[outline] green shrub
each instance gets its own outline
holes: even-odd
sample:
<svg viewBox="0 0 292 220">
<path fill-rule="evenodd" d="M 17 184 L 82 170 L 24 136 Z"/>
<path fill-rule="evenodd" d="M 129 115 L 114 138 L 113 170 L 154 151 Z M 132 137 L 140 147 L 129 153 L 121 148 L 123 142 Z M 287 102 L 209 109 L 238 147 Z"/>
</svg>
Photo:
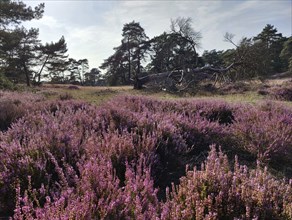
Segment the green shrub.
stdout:
<svg viewBox="0 0 292 220">
<path fill-rule="evenodd" d="M 7 77 L 0 73 L 0 90 L 15 90 L 16 88 L 16 87 Z"/>
<path fill-rule="evenodd" d="M 63 93 L 65 94 L 60 94 L 59 96 L 59 100 L 66 101 L 64 100 L 69 100 L 73 99 L 73 96 L 72 95 L 68 93 Z"/>
</svg>

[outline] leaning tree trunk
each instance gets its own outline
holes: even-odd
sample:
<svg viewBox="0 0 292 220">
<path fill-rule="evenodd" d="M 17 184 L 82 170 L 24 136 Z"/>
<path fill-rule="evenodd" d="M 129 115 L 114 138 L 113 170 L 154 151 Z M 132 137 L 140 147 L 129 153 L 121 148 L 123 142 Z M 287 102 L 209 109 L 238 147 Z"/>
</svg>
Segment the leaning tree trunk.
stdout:
<svg viewBox="0 0 292 220">
<path fill-rule="evenodd" d="M 49 59 L 49 55 L 48 55 L 45 60 L 39 72 L 38 71 L 37 79 L 38 77 L 37 82 L 40 83 L 41 79 L 41 74 L 43 70 Z"/>
</svg>

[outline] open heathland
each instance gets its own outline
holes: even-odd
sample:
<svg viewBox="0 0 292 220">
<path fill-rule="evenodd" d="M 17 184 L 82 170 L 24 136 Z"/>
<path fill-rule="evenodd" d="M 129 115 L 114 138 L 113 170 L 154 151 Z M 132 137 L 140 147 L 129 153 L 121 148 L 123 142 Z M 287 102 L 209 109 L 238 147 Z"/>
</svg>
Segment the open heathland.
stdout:
<svg viewBox="0 0 292 220">
<path fill-rule="evenodd" d="M 145 96 L 135 94 L 128 87 L 98 89 L 78 87 L 64 87 L 60 88 L 45 88 L 35 93 L 1 92 L 0 111 L 1 130 L 0 135 L 0 217 L 19 219 L 292 219 L 292 213 L 292 172 L 292 108 L 281 101 L 262 101 L 256 105 L 242 94 L 240 103 L 231 99 L 199 98 L 180 99 L 176 96 L 166 95 L 162 99 L 152 94 Z M 82 96 L 91 98 L 86 101 L 80 100 Z"/>
<path fill-rule="evenodd" d="M 0 0 L 0 220 L 193 220 L 292 220 L 292 41 L 287 18 L 291 18 L 291 4 L 287 1 L 222 1 L 186 1 L 44 1 Z M 263 25 L 265 21 L 278 24 L 279 28 L 270 23 Z M 231 30 L 224 34 L 221 30 Z"/>
</svg>

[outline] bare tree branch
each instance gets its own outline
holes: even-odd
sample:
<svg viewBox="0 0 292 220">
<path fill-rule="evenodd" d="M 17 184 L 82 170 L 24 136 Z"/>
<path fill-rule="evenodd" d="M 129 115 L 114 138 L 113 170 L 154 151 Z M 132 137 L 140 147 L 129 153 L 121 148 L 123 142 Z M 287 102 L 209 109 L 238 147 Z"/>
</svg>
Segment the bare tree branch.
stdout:
<svg viewBox="0 0 292 220">
<path fill-rule="evenodd" d="M 149 82 L 158 81 L 162 82 L 168 79 L 170 80 L 177 85 L 182 84 L 183 80 L 187 78 L 190 79 L 189 82 L 184 82 L 187 84 L 181 89 L 176 90 L 178 91 L 182 91 L 189 87 L 191 83 L 193 83 L 198 76 L 205 76 L 202 78 L 206 78 L 208 77 L 210 78 L 216 76 L 215 84 L 217 81 L 219 76 L 221 76 L 225 79 L 224 75 L 235 66 L 239 64 L 241 63 L 239 63 L 234 62 L 228 66 L 224 68 L 215 68 L 208 66 L 193 69 L 189 69 L 185 71 L 181 70 L 177 70 L 164 72 L 160 73 L 149 74 L 143 77 L 141 77 L 131 80 L 134 82 L 135 88 L 142 88 L 142 86 Z"/>
<path fill-rule="evenodd" d="M 240 47 L 238 45 L 234 43 L 233 39 L 235 35 L 231 33 L 227 32 L 226 32 L 224 36 L 224 41 L 227 42 L 231 43 L 232 44 L 237 48 Z"/>
</svg>

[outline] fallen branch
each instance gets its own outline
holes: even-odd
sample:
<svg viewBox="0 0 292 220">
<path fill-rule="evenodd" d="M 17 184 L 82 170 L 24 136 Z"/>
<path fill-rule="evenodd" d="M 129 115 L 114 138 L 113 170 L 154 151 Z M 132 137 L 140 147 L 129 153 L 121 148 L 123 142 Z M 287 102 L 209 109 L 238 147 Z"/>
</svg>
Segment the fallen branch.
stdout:
<svg viewBox="0 0 292 220">
<path fill-rule="evenodd" d="M 214 78 L 216 78 L 215 82 L 217 82 L 219 75 L 225 76 L 222 74 L 224 74 L 234 67 L 234 66 L 240 64 L 235 62 L 234 62 L 225 68 L 215 68 L 210 66 L 206 66 L 198 68 L 192 69 L 187 69 L 186 71 L 178 70 L 171 71 L 159 73 L 149 74 L 145 76 L 141 77 L 138 77 L 134 79 L 130 79 L 134 82 L 134 88 L 136 89 L 140 89 L 147 83 L 153 81 L 163 81 L 166 79 L 171 79 L 177 83 L 182 83 L 183 79 L 187 78 L 189 79 L 196 78 L 200 73 L 205 78 L 217 76 Z M 187 82 L 187 88 L 190 84 L 190 82 Z M 191 80 L 192 83 L 195 80 Z"/>
</svg>

